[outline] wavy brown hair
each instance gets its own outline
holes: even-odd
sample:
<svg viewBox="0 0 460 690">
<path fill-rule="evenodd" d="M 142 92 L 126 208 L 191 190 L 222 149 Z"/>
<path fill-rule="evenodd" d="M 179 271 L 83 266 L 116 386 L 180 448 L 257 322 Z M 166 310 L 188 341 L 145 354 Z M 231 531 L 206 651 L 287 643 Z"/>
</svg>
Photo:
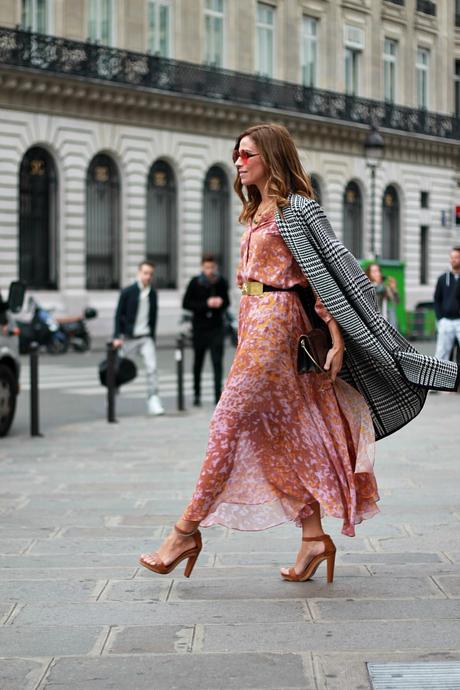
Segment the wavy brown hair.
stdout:
<svg viewBox="0 0 460 690">
<path fill-rule="evenodd" d="M 241 139 L 248 136 L 254 141 L 268 174 L 267 186 L 269 195 L 280 209 L 288 205 L 288 197 L 290 193 L 295 193 L 311 198 L 316 198 L 311 183 L 310 177 L 303 168 L 293 140 L 288 130 L 283 126 L 275 124 L 260 124 L 251 127 L 240 134 L 235 143 L 234 152 L 238 151 Z M 240 222 L 245 223 L 253 219 L 261 200 L 261 195 L 256 185 L 248 185 L 246 197 L 238 173 L 233 186 L 244 206 L 239 218 Z"/>
</svg>

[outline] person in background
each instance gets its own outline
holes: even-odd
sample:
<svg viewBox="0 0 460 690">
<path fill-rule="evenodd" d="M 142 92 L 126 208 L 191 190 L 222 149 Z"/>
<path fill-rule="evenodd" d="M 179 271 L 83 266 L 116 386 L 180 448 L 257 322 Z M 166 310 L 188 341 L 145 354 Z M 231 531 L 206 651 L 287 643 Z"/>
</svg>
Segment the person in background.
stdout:
<svg viewBox="0 0 460 690">
<path fill-rule="evenodd" d="M 365 273 L 374 286 L 376 294 L 378 307 L 383 316 L 394 328 L 398 328 L 396 312 L 396 306 L 399 302 L 399 295 L 397 289 L 396 281 L 394 277 L 390 276 L 386 279 L 382 274 L 381 269 L 378 263 L 371 263 L 366 268 Z"/>
<path fill-rule="evenodd" d="M 213 367 L 214 377 L 215 403 L 218 402 L 221 395 L 223 372 L 224 338 L 224 322 L 225 312 L 230 304 L 227 281 L 218 273 L 218 266 L 214 256 L 210 254 L 205 254 L 202 259 L 201 274 L 192 278 L 186 290 L 183 300 L 183 308 L 192 312 L 194 361 L 193 365 L 194 385 L 194 406 L 201 406 L 201 375 L 206 352 L 209 348 Z"/>
<path fill-rule="evenodd" d="M 450 256 L 451 271 L 442 274 L 438 279 L 434 295 L 434 305 L 437 322 L 437 338 L 436 357 L 442 359 L 449 360 L 456 339 L 460 346 L 460 246 L 452 249 Z"/>
<path fill-rule="evenodd" d="M 158 394 L 158 380 L 155 342 L 155 336 L 157 316 L 157 294 L 152 285 L 152 281 L 155 268 L 153 262 L 145 260 L 139 264 L 136 282 L 121 291 L 115 317 L 113 347 L 121 347 L 124 356 L 140 355 L 143 357 L 147 373 L 147 405 L 148 413 L 152 415 L 161 415 L 165 413 Z"/>
</svg>

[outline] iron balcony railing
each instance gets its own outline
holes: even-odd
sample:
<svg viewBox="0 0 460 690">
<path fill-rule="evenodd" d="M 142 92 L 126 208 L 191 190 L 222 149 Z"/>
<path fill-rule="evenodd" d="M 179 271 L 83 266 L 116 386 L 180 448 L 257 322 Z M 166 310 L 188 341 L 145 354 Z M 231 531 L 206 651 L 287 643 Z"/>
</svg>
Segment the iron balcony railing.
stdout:
<svg viewBox="0 0 460 690">
<path fill-rule="evenodd" d="M 236 104 L 277 109 L 300 114 L 386 128 L 408 132 L 452 139 L 460 139 L 460 120 L 451 116 L 314 88 L 253 75 L 168 59 L 150 55 L 125 51 L 92 43 L 86 43 L 0 27 L 0 65 L 46 72 L 58 75 L 128 85 L 132 88 L 150 89 Z"/>
<path fill-rule="evenodd" d="M 431 0 L 417 0 L 416 7 L 417 11 L 433 16 L 436 16 L 436 3 Z"/>
</svg>

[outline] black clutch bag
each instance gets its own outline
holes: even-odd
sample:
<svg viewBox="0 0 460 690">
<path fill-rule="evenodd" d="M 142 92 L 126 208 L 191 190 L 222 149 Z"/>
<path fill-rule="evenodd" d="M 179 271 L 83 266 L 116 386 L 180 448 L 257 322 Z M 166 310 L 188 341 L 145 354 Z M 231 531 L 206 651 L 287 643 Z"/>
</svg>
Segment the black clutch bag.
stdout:
<svg viewBox="0 0 460 690">
<path fill-rule="evenodd" d="M 330 336 L 326 331 L 320 328 L 313 328 L 309 333 L 300 335 L 298 343 L 297 364 L 297 369 L 299 374 L 304 374 L 312 371 L 319 372 L 324 372 L 324 365 L 326 361 L 327 353 L 332 345 Z"/>
</svg>

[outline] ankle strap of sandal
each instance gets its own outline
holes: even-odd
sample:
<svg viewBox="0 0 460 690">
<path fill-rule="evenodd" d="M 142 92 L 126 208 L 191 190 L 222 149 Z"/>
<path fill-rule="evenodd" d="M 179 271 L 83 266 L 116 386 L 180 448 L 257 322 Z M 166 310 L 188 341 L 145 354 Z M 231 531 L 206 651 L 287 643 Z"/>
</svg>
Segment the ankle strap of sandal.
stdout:
<svg viewBox="0 0 460 690">
<path fill-rule="evenodd" d="M 302 540 L 303 542 L 320 541 L 328 541 L 331 539 L 329 535 L 325 534 L 326 535 L 321 535 L 313 537 L 303 537 Z"/>
<path fill-rule="evenodd" d="M 193 530 L 190 532 L 183 530 L 176 525 L 178 524 L 174 525 L 174 530 L 175 528 L 176 532 L 182 536 L 187 537 L 192 536 L 197 533 L 198 529 L 198 527 L 197 527 Z"/>
</svg>

